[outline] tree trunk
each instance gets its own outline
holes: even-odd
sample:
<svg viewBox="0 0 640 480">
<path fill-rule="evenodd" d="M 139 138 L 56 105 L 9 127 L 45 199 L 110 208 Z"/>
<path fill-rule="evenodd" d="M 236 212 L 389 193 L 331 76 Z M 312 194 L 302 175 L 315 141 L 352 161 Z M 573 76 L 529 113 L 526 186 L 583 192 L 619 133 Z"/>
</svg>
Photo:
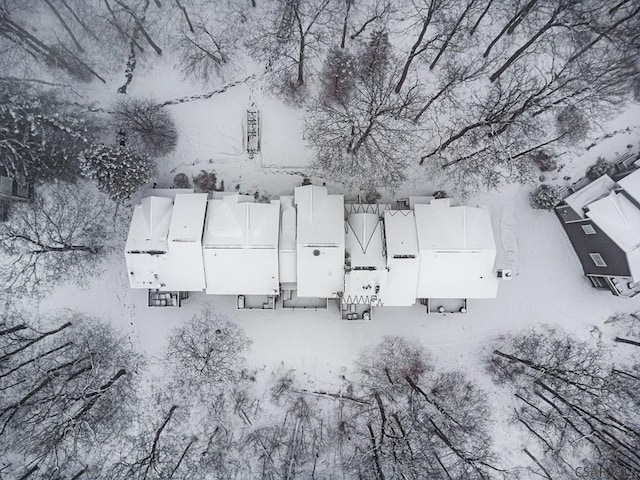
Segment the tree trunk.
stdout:
<svg viewBox="0 0 640 480">
<path fill-rule="evenodd" d="M 368 428 L 370 434 L 370 438 L 372 446 L 372 451 L 374 459 L 374 463 L 376 475 L 376 480 L 385 480 L 384 474 L 381 468 L 379 456 L 379 448 L 376 442 L 373 430 L 370 422 Z"/>
<path fill-rule="evenodd" d="M 554 14 L 552 18 L 541 28 L 503 64 L 500 68 L 489 77 L 490 81 L 493 82 L 499 78 L 502 74 L 507 69 L 521 56 L 527 51 L 530 46 L 534 43 L 545 33 L 553 27 L 556 26 L 555 22 L 556 14 Z"/>
<path fill-rule="evenodd" d="M 64 324 L 56 329 L 46 332 L 35 338 L 28 341 L 20 347 L 0 357 L 0 361 L 2 361 L 9 357 L 18 353 L 25 350 L 31 346 L 49 336 L 56 334 L 72 325 L 71 321 Z"/>
<path fill-rule="evenodd" d="M 511 18 L 499 33 L 492 41 L 487 48 L 483 54 L 483 57 L 486 58 L 494 46 L 511 27 L 513 23 L 517 21 L 517 20 L 528 7 L 531 3 L 531 6 L 537 2 L 537 0 L 530 0 L 530 2 L 521 9 L 517 11 L 515 15 Z"/>
<path fill-rule="evenodd" d="M 343 24 L 343 25 L 340 48 L 343 49 L 345 48 L 346 36 L 347 32 L 349 15 L 353 0 L 345 0 L 346 2 L 346 9 Z"/>
<path fill-rule="evenodd" d="M 121 0 L 113 0 L 117 3 L 132 17 L 141 32 L 149 44 L 160 57 L 162 54 L 162 50 L 153 40 L 150 35 L 145 28 L 143 22 L 136 14 L 132 9 Z"/>
<path fill-rule="evenodd" d="M 176 4 L 181 11 L 182 11 L 191 33 L 194 33 L 194 28 L 191 21 L 186 8 L 181 4 L 180 0 L 175 0 Z"/>
<path fill-rule="evenodd" d="M 398 94 L 406 80 L 411 64 L 416 56 L 416 52 L 422 43 L 424 36 L 425 35 L 430 22 L 430 15 L 424 20 L 422 29 L 416 41 L 413 45 L 411 49 L 408 57 L 405 63 L 402 71 L 401 76 L 395 88 L 395 93 Z"/>
<path fill-rule="evenodd" d="M 494 0 L 489 0 L 485 8 L 471 29 L 469 35 L 473 35 L 481 22 L 485 16 L 488 12 Z"/>
<path fill-rule="evenodd" d="M 522 451 L 532 460 L 539 466 L 544 473 L 547 479 L 549 480 L 553 480 L 553 479 L 543 465 L 539 462 L 537 458 L 530 453 L 525 447 Z"/>
<path fill-rule="evenodd" d="M 439 60 L 444 53 L 453 37 L 456 33 L 462 22 L 466 16 L 477 0 L 469 0 L 467 5 L 462 13 L 449 33 L 435 58 L 430 65 L 429 69 L 433 70 Z"/>
<path fill-rule="evenodd" d="M 56 8 L 51 2 L 50 0 L 43 0 L 48 6 L 52 11 L 72 40 L 76 47 L 80 52 L 84 52 L 84 50 L 73 32 L 62 16 Z"/>
</svg>

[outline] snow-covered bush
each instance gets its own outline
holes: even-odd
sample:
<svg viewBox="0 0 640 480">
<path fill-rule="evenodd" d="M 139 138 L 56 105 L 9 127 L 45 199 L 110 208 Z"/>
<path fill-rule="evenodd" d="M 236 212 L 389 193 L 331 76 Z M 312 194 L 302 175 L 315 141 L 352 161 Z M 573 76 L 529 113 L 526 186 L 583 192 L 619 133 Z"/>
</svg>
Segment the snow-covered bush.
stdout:
<svg viewBox="0 0 640 480">
<path fill-rule="evenodd" d="M 190 181 L 188 176 L 184 173 L 179 173 L 174 176 L 173 183 L 174 187 L 179 189 L 190 188 Z"/>
<path fill-rule="evenodd" d="M 205 193 L 209 193 L 215 191 L 224 189 L 216 187 L 217 181 L 217 174 L 213 171 L 208 172 L 202 169 L 199 174 L 193 177 L 193 182 L 195 187 L 200 191 Z M 223 187 L 223 182 L 221 182 L 221 187 Z"/>
<path fill-rule="evenodd" d="M 600 156 L 594 165 L 589 166 L 586 172 L 586 176 L 590 179 L 595 180 L 601 176 L 607 174 L 613 173 L 615 168 L 613 163 L 607 161 Z"/>
<path fill-rule="evenodd" d="M 561 192 L 557 187 L 547 184 L 541 184 L 531 195 L 531 201 L 533 208 L 552 210 L 562 199 Z"/>
<path fill-rule="evenodd" d="M 142 153 L 148 153 L 153 156 L 162 156 L 172 151 L 176 146 L 178 139 L 178 133 L 174 122 L 169 112 L 150 100 L 129 98 L 128 97 L 116 103 L 114 114 L 117 126 L 124 129 L 132 147 Z"/>
<path fill-rule="evenodd" d="M 544 150 L 539 150 L 534 153 L 531 156 L 532 161 L 537 165 L 538 169 L 542 172 L 547 172 L 556 170 L 558 167 L 558 162 L 548 151 Z"/>
<path fill-rule="evenodd" d="M 338 101 L 347 101 L 355 84 L 354 78 L 357 70 L 356 60 L 353 54 L 346 50 L 335 47 L 328 52 L 323 68 L 321 77 L 322 79 L 324 95 L 328 98 Z"/>
<path fill-rule="evenodd" d="M 582 141 L 588 134 L 590 127 L 589 119 L 586 114 L 575 106 L 568 106 L 570 107 L 563 108 L 556 117 L 556 127 L 558 134 L 563 136 L 563 140 L 568 143 L 574 143 Z"/>
<path fill-rule="evenodd" d="M 149 181 L 154 171 L 154 165 L 148 155 L 137 153 L 124 146 L 95 145 L 91 148 L 86 150 L 81 156 L 81 170 L 86 177 L 94 180 L 100 190 L 110 195 L 113 199 L 118 200 L 126 198 L 136 191 L 139 187 Z"/>
</svg>

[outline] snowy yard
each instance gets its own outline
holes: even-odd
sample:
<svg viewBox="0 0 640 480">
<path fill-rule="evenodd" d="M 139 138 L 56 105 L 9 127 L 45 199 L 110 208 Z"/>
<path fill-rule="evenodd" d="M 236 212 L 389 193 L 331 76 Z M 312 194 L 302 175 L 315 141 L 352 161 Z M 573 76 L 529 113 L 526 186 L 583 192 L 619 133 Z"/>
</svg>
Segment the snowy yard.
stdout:
<svg viewBox="0 0 640 480">
<path fill-rule="evenodd" d="M 597 466 L 600 480 L 640 479 L 639 324 L 640 294 L 629 300 L 592 287 L 555 211 L 532 208 L 531 193 L 542 184 L 567 188 L 597 162 L 611 162 L 640 153 L 640 92 L 637 67 L 639 11 L 634 2 L 520 2 L 489 0 L 400 2 L 315 0 L 283 1 L 121 0 L 46 0 L 42 4 L 5 1 L 0 13 L 0 129 L 0 213 L 10 212 L 0 224 L 0 301 L 0 392 L 0 478 L 43 479 L 344 479 L 577 480 Z M 191 292 L 180 308 L 149 308 L 147 289 L 131 289 L 124 249 L 133 210 L 150 189 L 192 188 L 213 197 L 220 191 L 243 194 L 263 203 L 292 194 L 304 181 L 344 195 L 345 205 L 370 197 L 381 203 L 441 192 L 464 205 L 488 207 L 497 249 L 495 268 L 512 270 L 512 278 L 500 280 L 497 299 L 469 299 L 466 313 L 427 313 L 425 306 L 373 308 L 372 321 L 343 321 L 338 300 L 330 299 L 328 309 L 274 309 L 239 310 L 237 297 Z M 249 155 L 247 109 L 259 111 L 259 152 Z M 16 193 L 36 187 L 29 203 Z"/>
</svg>

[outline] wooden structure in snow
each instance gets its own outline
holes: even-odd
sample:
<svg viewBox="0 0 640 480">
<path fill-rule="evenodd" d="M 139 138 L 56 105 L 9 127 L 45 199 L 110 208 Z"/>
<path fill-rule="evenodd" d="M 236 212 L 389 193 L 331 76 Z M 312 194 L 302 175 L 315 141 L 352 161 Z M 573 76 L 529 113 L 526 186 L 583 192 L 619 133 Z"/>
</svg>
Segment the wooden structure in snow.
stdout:
<svg viewBox="0 0 640 480">
<path fill-rule="evenodd" d="M 246 147 L 250 157 L 253 158 L 255 154 L 259 152 L 260 148 L 260 113 L 253 103 L 247 110 L 246 125 Z"/>
</svg>

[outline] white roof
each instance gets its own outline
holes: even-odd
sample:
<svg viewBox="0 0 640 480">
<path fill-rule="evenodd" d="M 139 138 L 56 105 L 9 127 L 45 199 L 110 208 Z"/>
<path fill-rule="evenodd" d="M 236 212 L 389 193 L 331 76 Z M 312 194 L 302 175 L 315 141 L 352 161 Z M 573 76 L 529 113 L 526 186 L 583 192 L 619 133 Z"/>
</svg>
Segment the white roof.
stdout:
<svg viewBox="0 0 640 480">
<path fill-rule="evenodd" d="M 297 296 L 302 297 L 328 298 L 335 297 L 344 290 L 344 259 L 345 250 L 344 245 L 322 246 L 303 246 L 297 245 Z"/>
<path fill-rule="evenodd" d="M 168 234 L 170 225 L 173 202 L 172 198 L 160 197 L 147 197 L 142 199 L 141 204 L 136 206 L 133 213 L 128 236 L 125 248 L 126 252 L 135 251 L 147 252 L 151 251 L 155 252 L 160 251 L 164 252 L 168 251 Z"/>
<path fill-rule="evenodd" d="M 278 260 L 278 245 L 280 213 L 280 203 L 277 199 L 268 204 L 248 202 L 246 198 L 236 195 L 230 195 L 209 201 L 203 243 L 203 252 L 206 277 L 206 293 L 211 294 L 258 294 L 265 295 L 277 293 L 279 289 Z"/>
<path fill-rule="evenodd" d="M 386 269 L 378 269 L 374 270 L 352 270 L 345 275 L 345 283 L 342 303 L 353 304 L 367 304 L 378 305 L 378 302 L 383 300 L 382 296 L 383 292 L 380 287 L 386 283 L 387 272 Z M 375 287 L 379 287 L 377 293 Z"/>
<path fill-rule="evenodd" d="M 175 199 L 176 195 L 181 194 L 187 194 L 194 193 L 194 189 L 175 189 L 171 188 L 163 189 L 151 188 L 153 189 L 146 189 L 143 193 L 142 197 L 161 197 Z"/>
<path fill-rule="evenodd" d="M 616 193 L 612 191 L 609 195 L 589 205 L 588 217 L 626 253 L 633 281 L 640 281 L 640 209 L 621 193 Z"/>
<path fill-rule="evenodd" d="M 205 289 L 205 281 L 201 247 L 201 238 L 204 220 L 204 210 L 206 206 L 206 194 L 182 194 L 178 193 L 173 196 L 155 196 L 143 198 L 140 205 L 135 206 L 125 250 L 125 255 L 131 288 L 158 288 L 164 290 L 199 291 Z"/>
<path fill-rule="evenodd" d="M 277 248 L 278 242 L 280 208 L 278 200 L 274 200 L 270 204 L 247 202 L 237 195 L 230 195 L 219 199 L 209 200 L 203 244 L 207 247 L 237 247 L 260 248 Z"/>
<path fill-rule="evenodd" d="M 385 212 L 384 221 L 387 256 L 391 258 L 396 255 L 418 255 L 419 251 L 418 244 L 415 217 L 413 210 L 392 210 Z"/>
<path fill-rule="evenodd" d="M 344 201 L 343 195 L 329 195 L 326 187 L 308 186 L 295 188 L 295 202 L 297 209 L 297 236 L 296 240 L 297 256 L 297 295 L 301 297 L 314 297 L 327 298 L 335 296 L 344 289 L 344 258 L 345 246 Z"/>
<path fill-rule="evenodd" d="M 174 201 L 173 210 L 169 231 L 169 241 L 200 242 L 202 238 L 206 207 L 207 207 L 207 194 L 203 193 L 196 193 L 192 194 L 177 194 Z"/>
<path fill-rule="evenodd" d="M 295 203 L 297 207 L 297 241 L 298 245 L 344 245 L 345 240 L 344 233 L 344 200 L 343 195 L 328 194 L 326 187 L 308 185 L 295 188 Z"/>
<path fill-rule="evenodd" d="M 618 184 L 635 200 L 640 203 L 640 169 L 637 169 L 622 179 L 618 181 Z"/>
<path fill-rule="evenodd" d="M 593 202 L 605 196 L 615 188 L 615 182 L 607 175 L 603 175 L 576 192 L 569 196 L 563 200 L 578 214 L 584 218 L 583 208 Z"/>
<path fill-rule="evenodd" d="M 487 209 L 462 206 L 450 207 L 448 202 L 435 200 L 431 204 L 415 205 L 416 226 L 420 251 L 420 270 L 417 294 L 417 298 L 494 298 L 497 294 L 498 280 L 494 270 L 496 248 L 489 214 Z"/>
<path fill-rule="evenodd" d="M 280 236 L 279 241 L 279 265 L 280 283 L 296 283 L 296 210 L 293 204 L 293 196 L 280 196 L 281 208 Z"/>
<path fill-rule="evenodd" d="M 371 267 L 384 268 L 386 265 L 383 248 L 383 226 L 379 216 L 373 213 L 353 213 L 348 216 L 346 224 L 346 250 L 350 255 L 352 268 L 363 267 Z"/>
</svg>

